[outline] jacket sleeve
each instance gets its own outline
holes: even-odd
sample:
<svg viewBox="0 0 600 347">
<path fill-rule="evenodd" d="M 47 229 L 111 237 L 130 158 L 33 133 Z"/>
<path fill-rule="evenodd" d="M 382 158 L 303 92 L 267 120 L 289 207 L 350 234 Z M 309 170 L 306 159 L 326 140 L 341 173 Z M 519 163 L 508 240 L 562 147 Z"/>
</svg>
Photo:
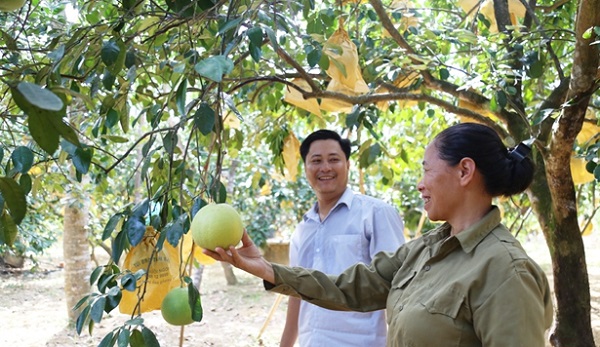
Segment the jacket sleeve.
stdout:
<svg viewBox="0 0 600 347">
<path fill-rule="evenodd" d="M 545 333 L 552 323 L 553 315 L 553 309 L 549 285 L 546 277 L 541 269 L 533 263 L 523 260 L 515 264 L 515 274 L 507 278 L 490 296 L 483 305 L 473 312 L 473 322 L 475 331 L 484 346 L 489 347 L 511 346 L 536 347 L 545 347 Z"/>
<path fill-rule="evenodd" d="M 401 260 L 407 251 L 404 246 L 395 253 L 381 252 L 377 254 L 370 265 L 360 263 L 350 267 L 338 276 L 329 276 L 319 271 L 297 267 L 288 267 L 272 263 L 275 275 L 275 284 L 264 282 L 265 289 L 287 295 L 298 297 L 313 304 L 332 310 L 368 312 L 385 308 L 388 295 L 393 277 L 402 264 Z"/>
</svg>

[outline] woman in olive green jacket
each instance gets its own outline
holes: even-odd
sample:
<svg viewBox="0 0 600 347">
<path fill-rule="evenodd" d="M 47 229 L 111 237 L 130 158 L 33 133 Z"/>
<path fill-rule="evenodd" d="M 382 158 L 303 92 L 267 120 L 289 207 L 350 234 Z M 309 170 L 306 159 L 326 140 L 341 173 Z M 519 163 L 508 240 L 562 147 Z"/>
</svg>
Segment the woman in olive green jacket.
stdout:
<svg viewBox="0 0 600 347">
<path fill-rule="evenodd" d="M 336 310 L 370 311 L 385 308 L 389 325 L 387 343 L 389 347 L 476 346 L 494 347 L 505 346 L 544 347 L 545 333 L 552 323 L 553 311 L 549 284 L 544 272 L 526 253 L 508 229 L 502 224 L 500 210 L 492 204 L 493 197 L 513 195 L 524 191 L 532 181 L 534 167 L 528 157 L 529 147 L 523 144 L 511 149 L 506 148 L 497 134 L 489 127 L 473 123 L 462 123 L 444 130 L 427 147 L 423 162 L 424 175 L 417 187 L 424 201 L 424 208 L 431 220 L 446 222 L 423 236 L 404 244 L 394 253 L 378 253 L 370 264 L 356 264 L 335 277 L 310 269 L 292 268 L 270 263 L 263 259 L 259 250 L 244 232 L 242 247 L 204 251 L 217 260 L 224 261 L 263 279 L 268 290 L 294 296 L 323 307 Z"/>
</svg>

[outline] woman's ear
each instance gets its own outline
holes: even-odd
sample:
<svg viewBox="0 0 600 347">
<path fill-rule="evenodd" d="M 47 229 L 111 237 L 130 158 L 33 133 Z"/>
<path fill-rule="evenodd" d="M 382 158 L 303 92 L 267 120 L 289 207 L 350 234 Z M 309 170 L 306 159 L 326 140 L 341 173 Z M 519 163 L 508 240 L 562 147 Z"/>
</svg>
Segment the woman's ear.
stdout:
<svg viewBox="0 0 600 347">
<path fill-rule="evenodd" d="M 475 174 L 476 169 L 476 165 L 473 159 L 469 158 L 470 157 L 466 157 L 461 160 L 457 166 L 459 170 L 460 175 L 460 179 L 461 185 L 465 185 L 471 182 Z"/>
</svg>

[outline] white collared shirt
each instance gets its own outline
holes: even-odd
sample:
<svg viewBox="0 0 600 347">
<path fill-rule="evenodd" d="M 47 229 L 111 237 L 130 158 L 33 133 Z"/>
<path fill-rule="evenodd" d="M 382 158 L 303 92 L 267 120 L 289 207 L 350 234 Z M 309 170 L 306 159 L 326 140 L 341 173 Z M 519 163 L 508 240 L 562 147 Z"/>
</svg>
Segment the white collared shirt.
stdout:
<svg viewBox="0 0 600 347">
<path fill-rule="evenodd" d="M 381 200 L 368 196 L 353 193 L 348 187 L 327 217 L 321 222 L 318 212 L 318 203 L 314 205 L 304 216 L 293 235 L 290 244 L 290 265 L 317 269 L 329 274 L 336 275 L 357 262 L 370 263 L 373 256 L 380 251 L 395 251 L 404 241 L 402 220 L 397 210 Z M 299 325 L 299 347 L 340 346 L 372 347 L 385 346 L 386 334 L 385 310 L 367 313 L 331 311 L 302 301 L 300 306 Z"/>
</svg>

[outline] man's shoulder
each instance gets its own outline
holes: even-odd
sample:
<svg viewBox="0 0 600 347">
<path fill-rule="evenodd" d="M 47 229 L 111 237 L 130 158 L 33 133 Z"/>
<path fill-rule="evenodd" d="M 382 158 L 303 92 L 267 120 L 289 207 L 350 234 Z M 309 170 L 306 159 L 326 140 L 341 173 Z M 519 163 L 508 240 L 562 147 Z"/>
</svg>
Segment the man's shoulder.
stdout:
<svg viewBox="0 0 600 347">
<path fill-rule="evenodd" d="M 394 208 L 392 205 L 379 198 L 367 195 L 361 194 L 354 194 L 353 199 L 353 204 L 358 203 L 362 208 L 367 207 L 382 209 Z"/>
</svg>

